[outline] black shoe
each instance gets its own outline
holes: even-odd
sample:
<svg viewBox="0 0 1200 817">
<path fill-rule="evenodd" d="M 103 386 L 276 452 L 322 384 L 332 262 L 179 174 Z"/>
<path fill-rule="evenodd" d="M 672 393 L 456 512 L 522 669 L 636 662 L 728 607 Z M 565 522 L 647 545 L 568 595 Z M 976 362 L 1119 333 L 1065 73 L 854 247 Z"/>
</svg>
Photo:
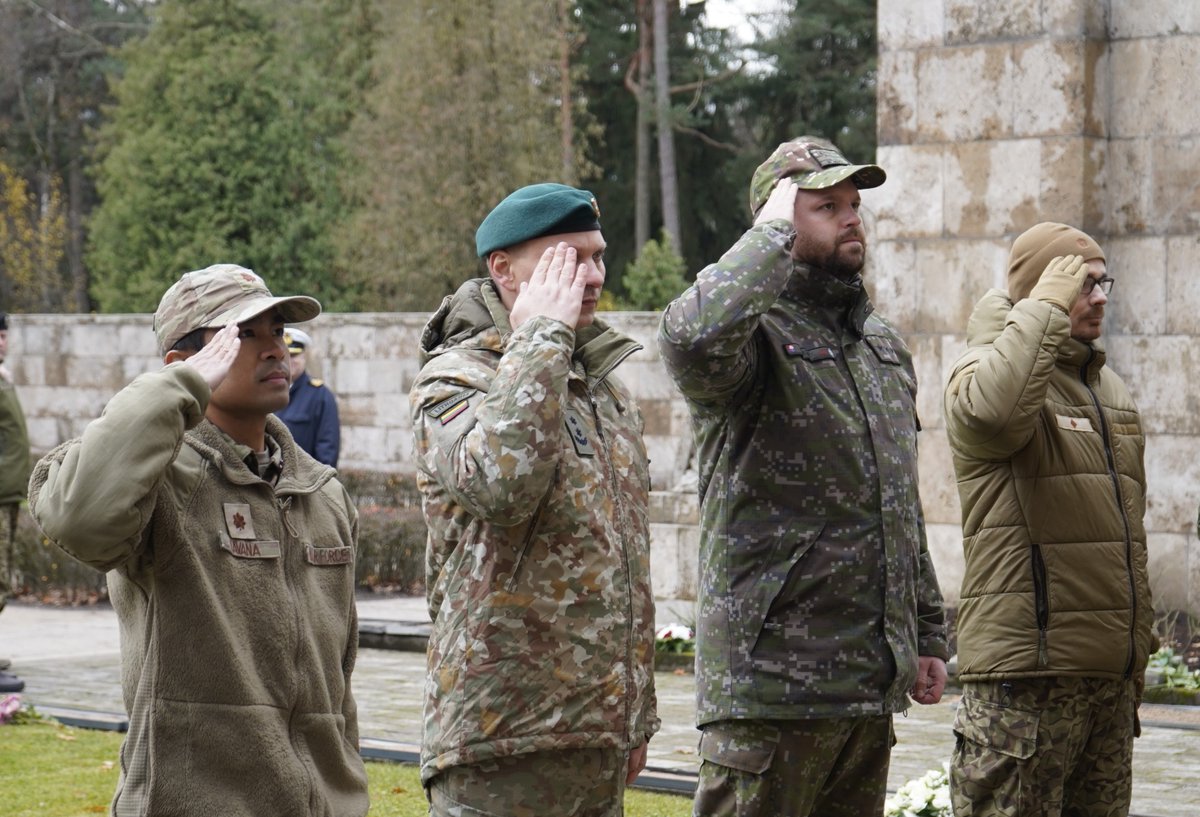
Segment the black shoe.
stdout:
<svg viewBox="0 0 1200 817">
<path fill-rule="evenodd" d="M 0 693 L 17 693 L 22 691 L 25 687 L 25 682 L 16 676 L 9 673 L 0 671 Z"/>
</svg>

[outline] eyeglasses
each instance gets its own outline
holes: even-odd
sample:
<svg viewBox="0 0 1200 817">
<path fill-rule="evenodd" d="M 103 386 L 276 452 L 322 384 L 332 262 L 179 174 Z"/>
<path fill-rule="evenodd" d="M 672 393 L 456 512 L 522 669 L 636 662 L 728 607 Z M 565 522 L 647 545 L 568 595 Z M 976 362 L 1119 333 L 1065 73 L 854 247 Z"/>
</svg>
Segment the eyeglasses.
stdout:
<svg viewBox="0 0 1200 817">
<path fill-rule="evenodd" d="M 1108 276 L 1104 276 L 1098 279 L 1090 277 L 1086 278 L 1081 289 L 1081 295 L 1090 295 L 1095 288 L 1099 287 L 1106 296 L 1110 293 L 1115 282 L 1115 279 Z"/>
</svg>

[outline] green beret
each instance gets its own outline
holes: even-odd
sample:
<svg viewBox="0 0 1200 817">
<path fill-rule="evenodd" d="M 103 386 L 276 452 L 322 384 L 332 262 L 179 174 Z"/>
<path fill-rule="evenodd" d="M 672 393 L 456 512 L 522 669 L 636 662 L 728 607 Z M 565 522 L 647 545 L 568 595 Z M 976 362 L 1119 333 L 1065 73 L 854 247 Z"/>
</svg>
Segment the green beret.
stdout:
<svg viewBox="0 0 1200 817">
<path fill-rule="evenodd" d="M 513 246 L 527 240 L 549 235 L 600 230 L 600 212 L 595 196 L 588 191 L 554 183 L 541 183 L 520 188 L 501 201 L 485 218 L 476 231 L 476 249 L 479 257 L 486 257 L 490 252 Z"/>
</svg>

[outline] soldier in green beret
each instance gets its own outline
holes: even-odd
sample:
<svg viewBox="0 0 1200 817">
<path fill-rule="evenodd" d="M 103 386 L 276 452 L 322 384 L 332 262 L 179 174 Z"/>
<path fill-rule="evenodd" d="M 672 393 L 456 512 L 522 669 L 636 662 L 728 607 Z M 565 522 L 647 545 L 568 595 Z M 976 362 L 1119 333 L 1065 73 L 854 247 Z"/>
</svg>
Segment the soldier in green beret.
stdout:
<svg viewBox="0 0 1200 817">
<path fill-rule="evenodd" d="M 946 679 L 942 601 L 927 548 L 917 484 L 916 382 L 910 353 L 894 328 L 874 312 L 861 276 L 867 251 L 859 191 L 885 182 L 881 167 L 851 164 L 832 143 L 809 136 L 784 143 L 757 169 L 750 186 L 754 224 L 720 260 L 699 272 L 695 284 L 666 308 L 658 336 L 665 364 L 690 405 L 699 452 L 702 541 L 697 654 L 698 716 L 702 762 L 695 804 L 696 815 L 881 815 L 893 736 L 892 715 L 908 709 L 910 693 L 919 704 L 937 703 Z"/>
<path fill-rule="evenodd" d="M 611 372 L 641 346 L 598 321 L 594 312 L 606 276 L 597 200 L 587 191 L 549 182 L 521 188 L 499 203 L 477 229 L 476 248 L 489 276 L 468 281 L 437 310 L 424 330 L 419 350 L 423 367 L 410 393 L 419 483 L 428 527 L 427 586 L 433 629 L 429 644 L 421 771 L 435 817 L 474 814 L 544 814 L 604 817 L 622 814 L 624 788 L 644 767 L 647 742 L 659 727 L 653 685 L 654 606 L 650 583 L 647 511 L 649 477 L 642 416 L 629 392 Z"/>
</svg>

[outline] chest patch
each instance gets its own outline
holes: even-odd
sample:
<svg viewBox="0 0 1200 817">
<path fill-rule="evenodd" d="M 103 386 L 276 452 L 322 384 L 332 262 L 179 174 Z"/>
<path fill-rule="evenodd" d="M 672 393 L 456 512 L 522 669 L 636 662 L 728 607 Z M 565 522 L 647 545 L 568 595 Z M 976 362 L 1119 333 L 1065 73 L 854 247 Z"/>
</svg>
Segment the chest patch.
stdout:
<svg viewBox="0 0 1200 817">
<path fill-rule="evenodd" d="M 1093 432 L 1095 431 L 1088 417 L 1071 417 L 1058 414 L 1056 417 L 1058 427 L 1065 430 L 1083 432 Z"/>
<path fill-rule="evenodd" d="M 800 357 L 809 362 L 819 362 L 836 360 L 837 355 L 837 350 L 832 347 L 826 346 L 821 346 L 809 348 L 803 348 L 794 343 L 785 343 L 782 348 L 785 354 L 789 357 Z"/>
<path fill-rule="evenodd" d="M 224 503 L 224 512 L 226 527 L 229 537 L 240 540 L 252 540 L 257 538 L 254 527 L 249 504 L 239 503 Z"/>
<path fill-rule="evenodd" d="M 270 540 L 255 540 L 233 539 L 222 533 L 220 547 L 238 558 L 253 559 L 275 559 L 281 557 L 281 546 L 278 541 Z"/>
<path fill-rule="evenodd" d="M 575 410 L 567 409 L 566 414 L 566 426 L 568 434 L 575 447 L 577 454 L 582 457 L 594 457 L 596 452 L 582 419 Z"/>
<path fill-rule="evenodd" d="M 310 564 L 318 566 L 343 565 L 351 563 L 353 556 L 353 551 L 351 547 L 347 546 L 328 548 L 319 548 L 307 543 L 305 547 L 306 561 Z"/>
</svg>

